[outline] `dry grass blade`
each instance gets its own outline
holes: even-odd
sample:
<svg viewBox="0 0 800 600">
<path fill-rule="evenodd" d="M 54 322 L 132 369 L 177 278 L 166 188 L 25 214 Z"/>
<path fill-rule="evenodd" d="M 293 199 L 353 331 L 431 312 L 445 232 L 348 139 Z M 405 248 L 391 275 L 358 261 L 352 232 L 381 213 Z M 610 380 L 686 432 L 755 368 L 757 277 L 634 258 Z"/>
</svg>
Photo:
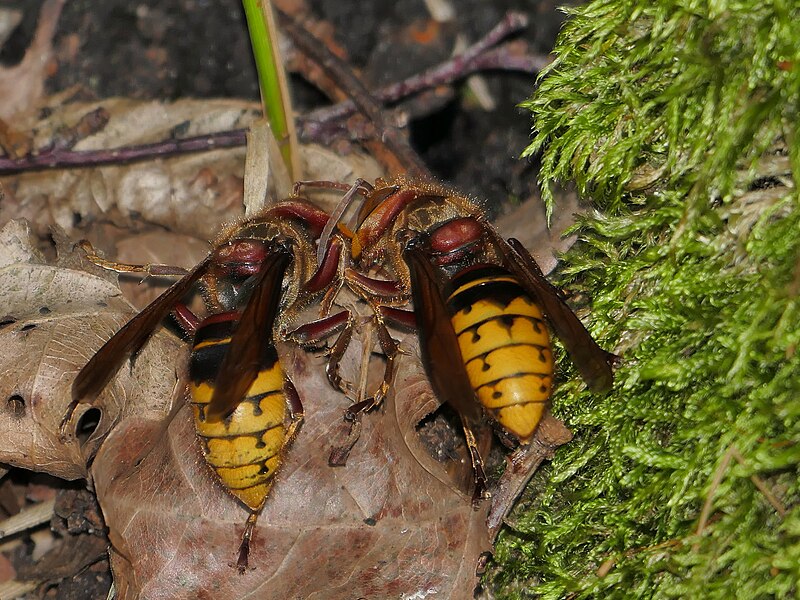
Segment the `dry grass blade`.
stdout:
<svg viewBox="0 0 800 600">
<path fill-rule="evenodd" d="M 14 600 L 34 591 L 40 584 L 40 582 L 34 581 L 11 581 L 1 584 L 0 585 L 0 598 L 7 600 Z"/>
<path fill-rule="evenodd" d="M 49 500 L 31 506 L 8 518 L 0 522 L 0 539 L 32 528 L 50 521 L 53 515 L 53 511 L 55 504 L 55 500 Z"/>
</svg>

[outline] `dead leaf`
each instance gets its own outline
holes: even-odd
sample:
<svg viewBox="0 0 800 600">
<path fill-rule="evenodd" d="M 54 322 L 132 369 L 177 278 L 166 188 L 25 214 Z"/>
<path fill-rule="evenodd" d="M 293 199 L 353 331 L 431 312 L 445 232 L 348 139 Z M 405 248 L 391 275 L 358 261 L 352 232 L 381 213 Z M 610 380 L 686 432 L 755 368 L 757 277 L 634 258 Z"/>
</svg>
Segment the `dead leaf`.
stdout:
<svg viewBox="0 0 800 600">
<path fill-rule="evenodd" d="M 250 555 L 251 570 L 240 577 L 233 566 L 247 512 L 217 484 L 200 454 L 189 409 L 179 410 L 166 433 L 152 448 L 141 447 L 142 433 L 156 425 L 129 418 L 111 433 L 91 468 L 113 545 L 112 564 L 119 598 L 216 598 L 274 597 L 338 599 L 440 596 L 450 598 L 471 598 L 479 555 L 490 548 L 485 524 L 486 510 L 474 511 L 468 498 L 455 488 L 442 466 L 406 440 L 417 416 L 436 404 L 428 387 L 425 394 L 420 365 L 411 359 L 402 359 L 397 381 L 397 390 L 411 389 L 406 383 L 414 381 L 414 395 L 388 399 L 384 411 L 365 417 L 362 434 L 345 468 L 330 468 L 326 462 L 332 445 L 346 432 L 342 418 L 347 399 L 333 392 L 324 376 L 324 362 L 298 350 L 284 347 L 281 355 L 304 401 L 306 417 L 259 520 Z M 134 458 L 144 453 L 145 457 L 137 468 Z"/>
<path fill-rule="evenodd" d="M 206 256 L 210 250 L 209 243 L 190 236 L 168 232 L 156 231 L 147 233 L 121 237 L 116 244 L 115 260 L 126 263 L 141 264 L 154 263 L 182 267 L 190 269 Z M 138 309 L 142 309 L 164 291 L 170 285 L 178 278 L 146 278 L 142 276 L 134 276 L 120 280 L 120 288 L 126 299 Z"/>
<path fill-rule="evenodd" d="M 281 472 L 263 515 L 252 546 L 250 564 L 256 568 L 240 577 L 233 566 L 247 512 L 216 483 L 200 452 L 188 406 L 182 405 L 171 420 L 165 417 L 173 401 L 183 399 L 185 386 L 175 373 L 183 373 L 184 345 L 167 335 L 158 335 L 147 344 L 131 369 L 125 367 L 101 397 L 103 417 L 98 428 L 82 446 L 74 437 L 63 438 L 58 428 L 68 402 L 72 378 L 89 357 L 131 314 L 114 285 L 86 272 L 33 262 L 41 259 L 25 240 L 29 233 L 23 225 L 14 222 L 0 232 L 0 240 L 9 240 L 0 255 L 0 281 L 8 299 L 9 315 L 0 335 L 0 394 L 22 397 L 22 411 L 11 401 L 5 415 L 0 414 L 0 462 L 70 478 L 83 477 L 88 456 L 96 455 L 90 471 L 113 543 L 112 562 L 119 598 L 195 598 L 205 593 L 214 598 L 241 598 L 248 594 L 302 598 L 398 597 L 434 593 L 447 597 L 469 597 L 477 582 L 475 574 L 479 556 L 490 548 L 485 523 L 487 505 L 477 513 L 440 463 L 432 459 L 414 437 L 416 421 L 437 406 L 416 358 L 402 358 L 396 382 L 397 400 L 389 398 L 382 412 L 366 416 L 360 439 L 344 468 L 330 468 L 326 462 L 332 446 L 347 433 L 342 417 L 349 400 L 332 391 L 324 375 L 324 361 L 292 347 L 281 348 L 285 363 L 305 402 L 306 420 Z"/>
<path fill-rule="evenodd" d="M 81 228 L 99 221 L 134 230 L 150 224 L 206 240 L 213 239 L 222 224 L 236 220 L 243 215 L 242 205 L 245 147 L 239 147 L 103 167 L 26 172 L 0 178 L 6 197 L 0 207 L 0 222 L 24 217 L 35 223 L 37 235 L 46 236 L 51 225 L 57 225 L 73 237 L 84 237 Z M 62 130 L 74 128 L 87 115 L 103 109 L 110 117 L 105 127 L 78 141 L 74 147 L 76 151 L 108 150 L 249 127 L 259 115 L 256 103 L 237 100 L 179 100 L 172 103 L 114 98 L 90 103 L 73 103 L 56 106 L 46 118 L 35 124 L 34 148 L 47 148 Z M 357 176 L 372 178 L 382 175 L 375 161 L 358 154 L 341 157 L 316 145 L 301 147 L 301 158 L 307 179 L 332 179 L 338 181 L 352 181 Z"/>
<path fill-rule="evenodd" d="M 52 53 L 52 40 L 65 0 L 47 0 L 42 7 L 33 40 L 22 61 L 16 66 L 9 68 L 0 68 L 0 118 L 8 122 L 15 120 L 18 130 L 20 119 L 34 111 L 41 103 L 48 64 Z"/>
<path fill-rule="evenodd" d="M 0 221 L 24 217 L 36 223 L 38 235 L 46 235 L 48 227 L 56 224 L 72 236 L 80 224 L 103 221 L 134 229 L 142 226 L 142 221 L 205 239 L 213 237 L 222 222 L 234 220 L 241 215 L 244 148 L 232 148 L 155 160 L 93 168 L 29 172 L 0 178 L 8 197 L 0 209 Z M 44 120 L 36 124 L 37 136 L 33 147 L 46 148 L 61 129 L 73 127 L 85 116 L 101 108 L 108 112 L 109 121 L 103 129 L 79 141 L 73 148 L 77 151 L 104 150 L 245 127 L 257 116 L 257 107 L 252 103 L 235 100 L 182 100 L 171 103 L 109 99 L 92 103 L 76 103 L 59 106 Z"/>
<path fill-rule="evenodd" d="M 496 220 L 495 227 L 505 239 L 516 238 L 529 250 L 545 275 L 556 267 L 558 253 L 566 252 L 577 239 L 575 235 L 564 237 L 563 232 L 575 222 L 575 214 L 581 210 L 577 194 L 573 191 L 559 191 L 557 210 L 552 217 L 552 222 L 548 225 L 543 202 L 537 195 L 513 207 Z"/>
<path fill-rule="evenodd" d="M 169 410 L 172 392 L 176 385 L 176 358 L 186 354 L 181 343 L 167 334 L 156 336 L 129 369 L 121 369 L 120 375 L 104 394 L 102 418 L 96 430 L 85 440 L 61 434 L 60 425 L 70 399 L 70 387 L 77 372 L 106 339 L 130 318 L 132 310 L 117 288 L 106 280 L 83 271 L 44 264 L 31 244 L 25 223 L 11 222 L 0 231 L 0 287 L 3 291 L 3 313 L 0 317 L 0 462 L 10 465 L 69 479 L 85 478 L 87 461 L 114 425 L 127 414 L 135 412 L 143 418 L 161 419 Z M 74 422 L 78 422 L 89 407 L 84 407 L 77 412 Z M 148 378 L 155 371 L 159 379 Z"/>
</svg>

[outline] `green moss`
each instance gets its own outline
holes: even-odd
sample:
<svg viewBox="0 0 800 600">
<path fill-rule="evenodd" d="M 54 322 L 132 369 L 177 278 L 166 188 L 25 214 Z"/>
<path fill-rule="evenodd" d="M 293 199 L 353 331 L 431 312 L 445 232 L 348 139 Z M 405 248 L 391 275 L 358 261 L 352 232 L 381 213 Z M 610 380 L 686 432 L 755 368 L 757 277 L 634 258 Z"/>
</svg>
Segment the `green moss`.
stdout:
<svg viewBox="0 0 800 600">
<path fill-rule="evenodd" d="M 549 468 L 539 473 L 496 548 L 500 569 L 493 580 L 501 598 L 617 597 L 742 598 L 796 597 L 800 578 L 800 352 L 800 197 L 794 187 L 800 173 L 797 129 L 800 122 L 800 8 L 794 2 L 745 2 L 595 2 L 574 11 L 557 45 L 557 59 L 526 106 L 534 113 L 535 138 L 529 152 L 542 152 L 542 180 L 546 189 L 554 180 L 574 181 L 599 209 L 574 227 L 581 241 L 566 255 L 561 271 L 563 284 L 592 298 L 590 321 L 594 334 L 624 357 L 613 392 L 605 396 L 591 396 L 575 376 L 560 386 L 553 409 L 576 432 L 576 439 L 559 450 Z"/>
<path fill-rule="evenodd" d="M 545 148 L 540 178 L 547 184 L 554 179 L 575 180 L 584 194 L 591 193 L 603 208 L 620 208 L 622 201 L 632 199 L 625 192 L 656 178 L 670 189 L 691 179 L 698 194 L 712 193 L 728 200 L 736 182 L 737 165 L 750 165 L 781 135 L 793 149 L 790 154 L 794 172 L 800 168 L 800 151 L 791 144 L 797 138 L 800 55 L 800 7 L 794 2 L 697 2 L 626 0 L 605 0 L 573 10 L 556 48 L 557 59 L 543 74 L 537 94 L 524 105 L 534 113 L 534 139 L 526 153 L 530 154 Z"/>
</svg>

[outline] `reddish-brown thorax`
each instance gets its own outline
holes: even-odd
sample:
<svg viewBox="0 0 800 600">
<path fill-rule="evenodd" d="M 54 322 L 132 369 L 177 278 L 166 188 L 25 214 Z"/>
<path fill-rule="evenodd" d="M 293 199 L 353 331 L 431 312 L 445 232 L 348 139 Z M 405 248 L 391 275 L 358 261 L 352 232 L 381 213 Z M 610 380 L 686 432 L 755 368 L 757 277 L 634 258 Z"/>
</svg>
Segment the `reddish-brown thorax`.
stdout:
<svg viewBox="0 0 800 600">
<path fill-rule="evenodd" d="M 475 246 L 482 241 L 485 232 L 482 224 L 472 217 L 463 217 L 448 221 L 437 228 L 431 233 L 429 241 L 433 262 L 442 265 L 449 264 L 463 258 L 466 253 L 475 253 Z"/>
<path fill-rule="evenodd" d="M 268 253 L 268 249 L 264 241 L 251 239 L 233 240 L 217 249 L 213 267 L 214 271 L 222 275 L 242 277 L 258 274 Z"/>
</svg>

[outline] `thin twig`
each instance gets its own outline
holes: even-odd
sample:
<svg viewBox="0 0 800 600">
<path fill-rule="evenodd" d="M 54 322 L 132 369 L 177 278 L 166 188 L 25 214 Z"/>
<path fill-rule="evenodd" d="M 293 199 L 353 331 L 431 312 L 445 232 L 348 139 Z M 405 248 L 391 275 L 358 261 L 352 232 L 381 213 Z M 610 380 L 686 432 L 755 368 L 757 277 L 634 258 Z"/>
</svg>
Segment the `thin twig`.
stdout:
<svg viewBox="0 0 800 600">
<path fill-rule="evenodd" d="M 504 60 L 509 59 L 515 63 L 515 70 L 530 72 L 536 72 L 548 64 L 549 58 L 542 56 L 524 56 L 524 61 L 513 61 L 514 57 L 507 52 L 488 51 L 505 38 L 527 26 L 527 17 L 519 13 L 509 12 L 504 19 L 482 38 L 451 59 L 404 80 L 387 86 L 375 92 L 374 97 L 381 102 L 389 104 L 424 90 L 450 83 L 480 70 L 499 68 Z M 346 118 L 358 110 L 352 101 L 345 101 L 332 106 L 315 110 L 307 115 L 309 124 L 326 122 Z M 486 56 L 490 56 L 487 66 L 480 67 Z"/>
<path fill-rule="evenodd" d="M 751 475 L 750 480 L 763 495 L 768 502 L 775 510 L 781 518 L 785 517 L 787 510 L 779 500 L 760 478 L 756 475 Z M 732 446 L 733 456 L 743 467 L 747 468 L 747 464 L 745 459 L 734 445 Z"/>
<path fill-rule="evenodd" d="M 595 573 L 598 578 L 603 578 L 615 567 L 620 558 L 629 558 L 644 552 L 650 552 L 663 549 L 682 546 L 684 543 L 684 539 L 673 539 L 650 546 L 634 548 L 626 551 L 620 555 L 616 554 L 605 560 L 598 568 Z"/>
<path fill-rule="evenodd" d="M 418 155 L 411 147 L 407 139 L 396 126 L 385 118 L 382 105 L 377 101 L 347 63 L 328 50 L 326 46 L 296 22 L 286 13 L 276 10 L 281 20 L 284 33 L 290 38 L 298 50 L 315 62 L 332 77 L 349 96 L 359 110 L 370 119 L 378 135 L 378 143 L 392 155 L 402 169 L 412 175 L 432 180 L 432 175 Z"/>
<path fill-rule="evenodd" d="M 0 524 L 0 539 L 32 528 L 50 521 L 54 512 L 55 500 L 49 500 L 31 506 L 14 515 L 3 520 Z"/>
<path fill-rule="evenodd" d="M 405 101 L 401 108 L 397 109 L 407 120 L 427 115 L 439 108 L 455 92 L 436 92 L 447 85 L 478 72 L 491 70 L 516 71 L 533 74 L 551 62 L 547 56 L 524 54 L 513 54 L 508 51 L 510 43 L 490 51 L 456 68 L 453 59 L 422 73 L 408 78 L 402 82 L 383 87 L 373 95 L 387 104 L 393 104 L 405 99 L 402 94 L 415 94 L 414 98 Z M 362 141 L 368 133 L 360 120 L 354 119 L 355 107 L 349 100 L 331 106 L 318 109 L 298 118 L 298 135 L 303 141 L 329 144 L 338 139 L 346 138 L 352 141 Z"/>
<path fill-rule="evenodd" d="M 705 530 L 712 509 L 715 492 L 720 486 L 732 459 L 734 459 L 747 469 L 747 462 L 736 446 L 731 445 L 724 454 L 716 470 L 698 522 L 694 537 L 699 537 Z M 761 479 L 755 475 L 751 475 L 750 479 L 780 516 L 784 517 L 787 511 L 783 505 Z M 674 539 L 651 546 L 633 549 L 625 552 L 620 556 L 628 558 L 642 552 L 683 545 L 684 539 Z M 607 558 L 596 571 L 596 575 L 601 578 L 607 575 L 610 570 L 615 567 L 620 557 L 617 555 Z M 696 553 L 699 551 L 699 541 L 692 545 L 692 551 Z"/>
<path fill-rule="evenodd" d="M 495 539 L 518 497 L 542 462 L 551 458 L 558 447 L 572 440 L 572 434 L 561 421 L 555 418 L 547 410 L 530 443 L 517 449 L 511 457 L 510 463 L 492 491 L 491 507 L 486 521 L 491 540 Z"/>
<path fill-rule="evenodd" d="M 702 534 L 704 530 L 712 509 L 714 495 L 717 489 L 720 485 L 730 462 L 733 457 L 734 447 L 730 446 L 724 455 L 714 474 L 711 485 L 702 509 L 695 534 L 698 538 Z M 699 550 L 699 542 L 693 546 L 693 552 Z"/>
<path fill-rule="evenodd" d="M 130 162 L 140 160 L 151 160 L 159 157 L 213 150 L 223 148 L 245 146 L 245 129 L 239 129 L 202 135 L 195 137 L 101 150 L 80 151 L 60 150 L 29 156 L 16 160 L 0 158 L 0 174 L 8 174 L 23 171 L 40 169 L 74 167 L 89 167 Z"/>
<path fill-rule="evenodd" d="M 17 159 L 0 157 L 0 175 L 43 169 L 78 167 L 93 167 L 112 164 L 120 164 L 169 156 L 227 148 L 244 146 L 246 130 L 238 129 L 179 139 L 101 150 L 75 151 L 60 147 Z M 549 58 L 544 56 L 509 52 L 510 43 L 479 54 L 473 51 L 476 46 L 489 47 L 484 41 L 494 32 L 496 38 L 501 33 L 510 34 L 517 30 L 510 26 L 517 22 L 507 19 L 464 53 L 421 73 L 377 90 L 372 96 L 387 104 L 395 103 L 409 96 L 462 79 L 476 72 L 487 70 L 515 71 L 534 73 L 548 64 Z M 346 119 L 356 111 L 353 101 L 348 100 L 296 118 L 299 136 L 305 141 L 329 142 L 338 137 L 349 134 Z M 354 135 L 349 139 L 360 139 L 364 136 Z"/>
<path fill-rule="evenodd" d="M 43 583 L 42 581 L 23 581 L 11 580 L 0 583 L 0 598 L 19 598 L 30 592 L 34 591 L 37 587 Z"/>
</svg>

